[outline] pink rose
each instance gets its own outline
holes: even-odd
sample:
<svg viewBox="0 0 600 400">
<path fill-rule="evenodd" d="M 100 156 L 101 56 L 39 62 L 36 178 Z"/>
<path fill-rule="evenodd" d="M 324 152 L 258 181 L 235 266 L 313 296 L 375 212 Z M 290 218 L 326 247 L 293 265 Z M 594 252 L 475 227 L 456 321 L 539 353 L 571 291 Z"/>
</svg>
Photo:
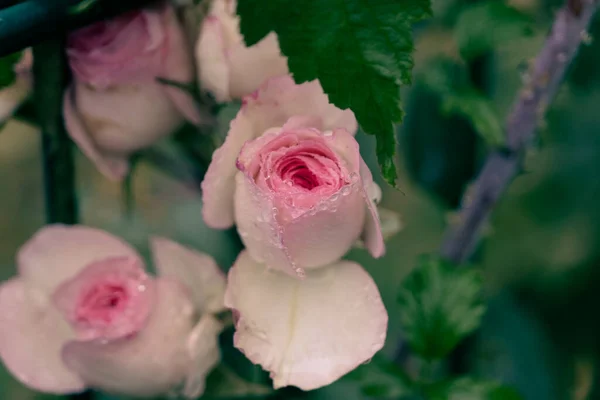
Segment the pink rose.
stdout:
<svg viewBox="0 0 600 400">
<path fill-rule="evenodd" d="M 67 51 L 74 81 L 65 93 L 64 106 L 65 123 L 69 134 L 82 150 L 96 165 L 101 172 L 110 178 L 120 180 L 126 175 L 128 168 L 127 158 L 129 154 L 150 145 L 162 137 L 170 134 L 183 123 L 184 117 L 195 123 L 200 123 L 199 112 L 191 95 L 179 88 L 157 82 L 160 77 L 183 83 L 191 83 L 194 79 L 194 69 L 190 52 L 181 27 L 171 6 L 166 5 L 159 7 L 130 12 L 111 20 L 97 23 L 75 32 L 69 36 Z"/>
<path fill-rule="evenodd" d="M 203 21 L 195 51 L 198 66 L 200 87 L 214 93 L 217 101 L 221 102 L 251 94 L 256 89 L 268 78 L 288 74 L 287 60 L 281 53 L 276 33 L 271 33 L 258 43 L 250 47 L 245 46 L 239 27 L 239 18 L 236 14 L 236 0 L 213 0 L 208 16 Z"/>
<path fill-rule="evenodd" d="M 15 111 L 29 95 L 32 89 L 32 75 L 31 70 L 33 63 L 33 58 L 31 49 L 26 49 L 23 53 L 21 60 L 13 67 L 17 76 L 15 82 L 10 86 L 0 89 L 0 124 L 4 123 L 6 119 L 10 118 Z"/>
<path fill-rule="evenodd" d="M 211 257 L 186 248 L 168 240 L 157 238 L 152 240 L 152 253 L 159 276 L 155 278 L 146 273 L 143 260 L 130 246 L 108 233 L 88 227 L 53 225 L 44 228 L 22 247 L 17 256 L 19 275 L 0 285 L 0 356 L 8 369 L 27 386 L 40 391 L 59 394 L 79 392 L 88 387 L 130 396 L 155 396 L 179 388 L 183 396 L 192 398 L 202 394 L 206 375 L 219 359 L 217 339 L 222 325 L 209 314 L 223 310 L 224 277 Z"/>
<path fill-rule="evenodd" d="M 357 264 L 349 261 L 338 261 L 326 267 L 308 271 L 304 280 L 294 279 L 279 271 L 266 270 L 266 266 L 254 261 L 245 250 L 239 257 L 229 273 L 225 302 L 237 316 L 234 343 L 249 359 L 271 373 L 275 388 L 292 385 L 308 391 L 330 384 L 369 359 L 384 346 L 388 317 L 376 285 L 366 271 Z"/>
<path fill-rule="evenodd" d="M 303 268 L 314 268 L 330 264 L 341 258 L 360 237 L 373 256 L 378 257 L 385 253 L 377 209 L 373 200 L 381 194 L 360 154 L 358 144 L 352 136 L 358 127 L 352 111 L 339 109 L 329 103 L 317 81 L 296 85 L 288 75 L 270 80 L 251 96 L 245 97 L 243 107 L 232 122 L 225 143 L 214 154 L 203 184 L 203 215 L 207 224 L 216 228 L 227 228 L 235 223 L 250 255 L 259 262 L 264 262 L 271 268 L 279 269 L 293 275 L 303 275 Z"/>
</svg>

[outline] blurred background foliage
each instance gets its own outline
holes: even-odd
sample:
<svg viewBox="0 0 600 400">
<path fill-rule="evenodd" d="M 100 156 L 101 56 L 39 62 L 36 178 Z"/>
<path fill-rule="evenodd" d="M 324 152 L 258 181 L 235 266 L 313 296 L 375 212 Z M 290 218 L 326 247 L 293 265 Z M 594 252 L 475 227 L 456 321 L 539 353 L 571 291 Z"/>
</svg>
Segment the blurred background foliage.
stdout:
<svg viewBox="0 0 600 400">
<path fill-rule="evenodd" d="M 457 348 L 448 367 L 452 372 L 498 380 L 513 385 L 526 400 L 571 400 L 600 399 L 600 318 L 596 308 L 600 303 L 600 119 L 600 39 L 600 19 L 596 20 L 579 55 L 539 131 L 539 139 L 527 156 L 523 172 L 497 206 L 474 261 L 482 268 L 488 306 L 481 328 Z M 364 250 L 355 249 L 347 256 L 365 266 L 377 282 L 390 316 L 388 340 L 380 357 L 391 361 L 404 350 L 397 345 L 402 331 L 398 294 L 400 285 L 422 254 L 437 252 L 444 228 L 456 217 L 455 210 L 490 148 L 502 144 L 504 118 L 522 81 L 527 79 L 527 65 L 540 48 L 559 0 L 514 0 L 509 3 L 460 0 L 434 0 L 434 18 L 416 26 L 415 81 L 402 95 L 407 114 L 404 125 L 398 127 L 401 193 L 391 188 L 375 175 L 384 189 L 382 206 L 401 213 L 404 229 L 388 242 L 386 256 L 374 261 Z M 125 206 L 123 188 L 104 179 L 83 156 L 77 155 L 77 183 L 82 222 L 120 235 L 147 254 L 149 235 L 160 234 L 212 254 L 223 269 L 229 268 L 241 246 L 235 232 L 210 230 L 202 223 L 200 198 L 193 171 L 187 185 L 142 157 L 130 182 L 130 207 Z M 0 132 L 0 279 L 6 279 L 15 273 L 14 253 L 44 222 L 39 133 L 34 126 L 13 119 Z M 399 398 L 404 394 L 401 380 L 390 381 L 377 358 L 370 364 L 327 388 L 305 393 L 290 388 L 268 396 L 290 399 L 330 399 Z M 264 397 L 265 374 L 248 364 L 231 346 L 231 330 L 222 334 L 224 361 L 240 370 L 235 372 L 252 383 L 257 397 Z M 38 395 L 24 388 L 0 367 L 0 400 L 56 399 L 60 397 Z M 377 171 L 373 138 L 358 134 L 362 152 L 373 171 Z M 217 132 L 222 135 L 235 112 L 235 105 L 219 110 Z M 509 393 L 486 397 L 460 392 L 460 386 L 449 399 L 513 399 Z M 210 380 L 228 382 L 228 371 L 215 371 Z M 207 393 L 207 398 L 237 397 L 233 390 L 228 393 Z M 408 360 L 408 373 L 421 367 L 418 360 Z"/>
</svg>

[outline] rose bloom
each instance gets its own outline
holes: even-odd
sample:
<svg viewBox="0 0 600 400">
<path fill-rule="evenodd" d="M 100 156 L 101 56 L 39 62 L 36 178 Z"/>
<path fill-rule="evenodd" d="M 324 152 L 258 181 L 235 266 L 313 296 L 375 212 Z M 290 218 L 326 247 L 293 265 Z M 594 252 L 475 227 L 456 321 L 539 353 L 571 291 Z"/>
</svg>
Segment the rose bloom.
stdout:
<svg viewBox="0 0 600 400">
<path fill-rule="evenodd" d="M 19 62 L 13 66 L 16 74 L 16 79 L 13 84 L 0 90 L 0 124 L 4 123 L 7 119 L 11 117 L 14 112 L 31 93 L 32 85 L 32 75 L 31 70 L 33 63 L 33 58 L 31 49 L 26 49 L 23 53 Z"/>
<path fill-rule="evenodd" d="M 94 388 L 118 394 L 134 396 L 153 396 L 167 393 L 177 388 L 184 397 L 194 398 L 203 392 L 205 377 L 219 360 L 218 335 L 222 326 L 211 314 L 223 310 L 224 277 L 211 257 L 186 248 L 166 239 L 156 238 L 152 240 L 152 252 L 158 277 L 152 277 L 146 273 L 143 260 L 130 246 L 108 233 L 88 227 L 52 225 L 42 229 L 22 247 L 17 256 L 18 275 L 0 285 L 0 356 L 7 368 L 24 384 L 39 391 L 60 394 L 80 392 L 87 388 Z"/>
<path fill-rule="evenodd" d="M 288 74 L 287 60 L 281 53 L 276 33 L 271 33 L 258 43 L 250 47 L 245 46 L 239 27 L 239 18 L 236 14 L 237 1 L 233 0 L 213 0 L 209 13 L 203 21 L 197 41 L 195 51 L 199 74 L 200 87 L 213 93 L 217 101 L 221 102 L 249 95 L 261 85 L 268 78 Z"/>
<path fill-rule="evenodd" d="M 377 209 L 374 202 L 381 194 L 359 152 L 359 147 L 353 136 L 357 129 L 355 117 L 350 110 L 341 110 L 330 104 L 317 81 L 296 85 L 290 76 L 269 79 L 255 94 L 244 98 L 243 106 L 231 124 L 225 143 L 214 154 L 203 184 L 203 216 L 208 225 L 215 228 L 227 228 L 236 223 L 241 237 L 251 256 L 257 261 L 292 275 L 303 275 L 304 269 L 328 265 L 342 257 L 357 240 L 361 239 L 374 257 L 379 257 L 385 252 Z"/>
<path fill-rule="evenodd" d="M 147 146 L 177 129 L 186 118 L 196 124 L 200 123 L 199 111 L 191 95 L 180 88 L 158 82 L 156 78 L 163 78 L 182 83 L 191 83 L 194 79 L 194 69 L 190 50 L 179 22 L 171 6 L 165 5 L 130 12 L 108 21 L 99 22 L 72 33 L 68 38 L 67 51 L 70 66 L 73 73 L 73 83 L 66 91 L 64 101 L 64 113 L 67 130 L 72 138 L 103 174 L 112 179 L 120 180 L 128 173 L 128 155 Z"/>
</svg>

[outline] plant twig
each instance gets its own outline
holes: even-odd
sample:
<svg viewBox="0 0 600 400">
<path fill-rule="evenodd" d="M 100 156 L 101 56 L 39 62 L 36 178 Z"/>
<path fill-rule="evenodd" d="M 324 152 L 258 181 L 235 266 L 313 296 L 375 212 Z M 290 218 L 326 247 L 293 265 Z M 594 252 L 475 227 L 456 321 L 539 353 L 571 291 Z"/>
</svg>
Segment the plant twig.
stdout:
<svg viewBox="0 0 600 400">
<path fill-rule="evenodd" d="M 61 40 L 50 40 L 33 48 L 34 60 L 33 72 L 34 76 L 34 99 L 38 121 L 42 131 L 42 144 L 44 183 L 47 222 L 73 224 L 77 222 L 77 207 L 75 194 L 74 164 L 71 144 L 64 127 L 62 116 L 62 103 L 63 91 L 66 84 L 66 61 Z"/>
<path fill-rule="evenodd" d="M 598 0 L 568 0 L 566 5 L 557 12 L 551 31 L 533 65 L 530 72 L 530 77 L 518 95 L 507 121 L 506 129 L 507 139 L 507 147 L 492 153 L 488 158 L 475 183 L 474 190 L 471 198 L 464 201 L 458 224 L 449 228 L 440 250 L 442 257 L 457 263 L 463 262 L 470 257 L 479 240 L 481 228 L 487 220 L 497 201 L 520 171 L 523 154 L 533 139 L 537 125 L 557 91 L 569 65 L 577 53 L 581 43 L 589 40 L 587 29 L 598 6 Z"/>
</svg>

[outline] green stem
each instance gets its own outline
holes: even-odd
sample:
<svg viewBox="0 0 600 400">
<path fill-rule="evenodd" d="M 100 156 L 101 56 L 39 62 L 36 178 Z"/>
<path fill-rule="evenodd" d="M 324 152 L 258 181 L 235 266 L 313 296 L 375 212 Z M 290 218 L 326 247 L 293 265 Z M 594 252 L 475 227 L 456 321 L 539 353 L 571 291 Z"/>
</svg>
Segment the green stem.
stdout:
<svg viewBox="0 0 600 400">
<path fill-rule="evenodd" d="M 74 164 L 71 144 L 65 129 L 62 116 L 62 102 L 63 92 L 67 82 L 66 68 L 63 41 L 58 39 L 48 41 L 33 47 L 34 63 L 33 69 L 34 75 L 34 99 L 38 121 L 42 131 L 42 145 L 46 216 L 47 223 L 58 223 L 73 224 L 77 222 L 77 205 L 75 193 Z"/>
</svg>

